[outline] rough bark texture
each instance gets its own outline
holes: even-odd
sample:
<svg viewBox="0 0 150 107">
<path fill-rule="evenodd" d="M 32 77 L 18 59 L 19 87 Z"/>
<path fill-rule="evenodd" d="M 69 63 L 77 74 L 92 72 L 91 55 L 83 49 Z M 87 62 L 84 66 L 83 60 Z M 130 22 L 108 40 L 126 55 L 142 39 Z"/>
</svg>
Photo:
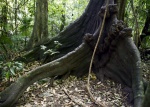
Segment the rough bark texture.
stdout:
<svg viewBox="0 0 150 107">
<path fill-rule="evenodd" d="M 115 2 L 118 6 L 119 11 L 118 14 L 118 19 L 124 21 L 125 10 L 127 2 L 127 0 L 115 0 Z"/>
<path fill-rule="evenodd" d="M 138 47 L 138 43 L 140 39 L 139 40 L 140 36 L 139 38 L 140 35 L 139 26 L 137 15 L 138 17 L 138 13 L 135 11 L 134 2 L 133 0 L 130 0 L 132 12 L 134 17 L 135 25 L 134 31 L 135 30 L 133 39 L 136 46 Z"/>
<path fill-rule="evenodd" d="M 31 49 L 38 43 L 39 43 L 48 38 L 48 1 L 46 0 L 37 0 L 36 3 L 36 8 L 34 25 L 31 37 L 27 45 L 26 50 L 30 50 Z"/>
<path fill-rule="evenodd" d="M 14 83 L 1 93 L 0 94 L 0 107 L 9 107 L 13 106 L 18 99 L 26 89 L 29 86 L 38 80 L 48 77 L 53 77 L 61 75 L 63 75 L 68 72 L 79 71 L 83 71 L 82 74 L 83 72 L 88 70 L 88 68 L 91 56 L 91 51 L 89 47 L 85 44 L 83 42 L 83 44 L 73 51 L 69 53 L 63 57 L 46 64 L 39 67 L 31 71 L 27 74 L 26 74 L 20 78 Z"/>
<path fill-rule="evenodd" d="M 101 37 L 101 40 L 99 44 L 93 65 L 93 70 L 96 75 L 98 79 L 103 80 L 104 76 L 109 77 L 112 79 L 129 87 L 131 87 L 134 95 L 134 107 L 141 107 L 142 102 L 143 98 L 143 91 L 144 93 L 141 71 L 141 61 L 139 52 L 137 48 L 131 39 L 132 31 L 129 27 L 128 29 L 123 22 L 116 19 L 117 8 L 116 5 L 111 4 L 109 7 L 105 24 L 105 28 Z M 95 42 L 99 33 L 96 32 L 94 35 L 88 34 L 85 37 L 85 39 L 92 49 L 93 51 L 95 44 Z M 105 7 L 102 7 L 100 14 L 103 19 L 103 14 L 105 10 Z"/>
<path fill-rule="evenodd" d="M 1 10 L 1 14 L 0 18 L 1 18 L 0 24 L 1 30 L 0 28 L 1 34 L 1 36 L 4 36 L 4 37 L 8 35 L 7 26 L 8 21 L 7 23 L 8 20 L 7 19 L 8 9 L 7 4 L 7 0 L 5 5 L 1 7 L 2 9 Z M 1 37 L 1 38 L 2 38 L 3 37 Z M 1 41 L 2 43 L 2 40 Z"/>
<path fill-rule="evenodd" d="M 44 59 L 44 63 L 49 62 L 57 58 L 59 58 L 63 56 L 69 52 L 73 50 L 77 47 L 82 43 L 83 36 L 87 33 L 89 33 L 93 34 L 97 29 L 99 26 L 100 22 L 99 18 L 100 18 L 98 14 L 104 1 L 102 0 L 90 0 L 90 1 L 85 11 L 81 16 L 81 17 L 72 23 L 63 31 L 57 36 L 49 40 L 48 39 L 43 42 L 43 43 L 36 45 L 36 47 L 32 50 L 28 54 L 24 56 L 24 60 L 27 62 L 35 60 L 39 60 Z M 46 49 L 53 49 L 55 46 L 54 41 L 59 41 L 62 45 L 62 46 L 56 50 L 60 52 L 56 54 L 52 56 L 53 55 L 45 55 L 43 50 L 41 50 L 40 45 L 44 45 L 48 48 Z"/>
<path fill-rule="evenodd" d="M 111 78 L 111 79 L 129 87 L 132 89 L 134 100 L 134 107 L 141 107 L 143 98 L 143 85 L 140 65 L 141 61 L 139 52 L 131 38 L 131 29 L 126 27 L 122 21 L 117 20 L 116 15 L 117 11 L 117 7 L 113 4 L 112 0 L 110 0 L 112 4 L 109 4 L 107 16 L 103 32 L 100 41 L 95 57 L 93 64 L 93 71 L 96 75 L 98 79 L 103 80 L 104 76 Z M 86 22 L 88 23 L 87 26 L 90 25 L 87 18 L 96 16 L 84 16 L 85 14 L 82 15 L 81 18 L 85 18 L 87 21 L 83 20 L 79 19 L 81 21 L 77 21 L 69 27 L 57 37 L 53 40 L 60 40 L 63 45 L 58 51 L 63 52 L 54 58 L 62 56 L 62 57 L 46 64 L 30 72 L 19 79 L 9 87 L 0 94 L 0 106 L 6 106 L 15 104 L 15 103 L 20 96 L 27 87 L 36 81 L 48 77 L 52 77 L 60 75 L 63 75 L 68 72 L 75 75 L 79 76 L 87 73 L 90 60 L 92 52 L 99 34 L 99 31 L 101 27 L 101 23 L 106 7 L 101 5 L 101 11 L 97 12 L 101 18 L 99 21 L 99 28 L 95 31 L 90 31 L 93 33 L 86 34 L 84 38 L 85 42 L 81 44 L 78 48 L 72 51 L 72 50 L 72 47 L 76 47 L 81 43 L 82 39 L 83 31 L 89 31 L 92 25 L 95 27 L 93 20 L 91 20 L 92 24 L 90 27 L 86 27 Z M 87 9 L 95 9 L 96 3 L 102 4 L 102 1 L 98 0 L 91 0 L 89 5 Z M 73 52 L 71 52 L 63 56 L 68 50 Z M 67 49 L 65 51 L 60 49 Z M 96 15 L 95 11 L 92 12 Z M 47 46 L 50 44 L 48 42 Z M 81 22 L 82 21 L 84 22 L 84 24 Z M 59 36 L 64 35 L 66 36 Z M 47 59 L 50 60 L 52 59 Z"/>
</svg>

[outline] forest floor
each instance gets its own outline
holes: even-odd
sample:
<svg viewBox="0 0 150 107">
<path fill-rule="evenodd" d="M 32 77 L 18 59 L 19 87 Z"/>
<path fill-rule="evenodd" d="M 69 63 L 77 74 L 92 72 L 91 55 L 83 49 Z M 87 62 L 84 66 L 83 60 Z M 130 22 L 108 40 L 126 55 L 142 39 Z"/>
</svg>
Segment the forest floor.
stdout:
<svg viewBox="0 0 150 107">
<path fill-rule="evenodd" d="M 54 81 L 54 83 L 52 87 L 50 87 L 48 82 L 44 83 L 37 82 L 33 85 L 27 89 L 27 90 L 21 98 L 18 103 L 18 106 L 16 107 L 83 107 L 81 106 L 88 107 L 97 107 L 90 99 L 86 89 L 87 79 L 86 77 L 81 78 L 77 79 L 76 77 L 71 76 L 65 80 L 58 80 Z M 95 77 L 93 76 L 90 83 L 91 85 L 91 91 L 96 99 L 98 101 L 108 106 L 112 107 L 113 105 L 117 107 L 120 107 L 124 105 L 124 107 L 128 106 L 128 104 L 126 102 L 126 97 L 127 95 L 122 96 L 121 85 L 119 84 L 115 84 L 115 83 L 108 80 L 107 80 L 103 83 L 102 83 L 95 79 Z"/>
<path fill-rule="evenodd" d="M 98 106 L 94 104 L 89 97 L 86 87 L 87 81 L 87 76 L 81 77 L 82 78 L 77 78 L 73 76 L 71 76 L 66 79 L 62 80 L 54 80 L 53 85 L 50 78 L 47 78 L 39 81 L 35 83 L 29 87 L 27 89 L 19 100 L 16 105 L 16 107 L 96 107 Z M 97 101 L 101 103 L 107 107 L 131 107 L 131 106 L 128 102 L 127 104 L 127 99 L 129 95 L 129 93 L 125 93 L 122 89 L 121 85 L 110 80 L 106 79 L 103 83 L 97 80 L 93 73 L 91 76 L 90 85 L 91 91 Z M 146 62 L 148 63 L 142 63 L 143 75 L 143 76 L 146 80 L 150 80 L 150 73 L 149 75 L 150 67 L 150 62 Z M 26 72 L 30 70 L 28 69 L 32 69 L 40 65 L 36 63 L 31 65 L 30 66 L 29 68 L 24 71 Z"/>
</svg>

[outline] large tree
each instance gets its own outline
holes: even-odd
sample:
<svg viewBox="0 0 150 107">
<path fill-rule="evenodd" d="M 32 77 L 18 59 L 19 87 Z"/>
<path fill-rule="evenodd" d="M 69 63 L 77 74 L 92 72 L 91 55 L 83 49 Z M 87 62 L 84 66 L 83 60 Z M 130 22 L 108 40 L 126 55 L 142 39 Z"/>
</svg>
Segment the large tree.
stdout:
<svg viewBox="0 0 150 107">
<path fill-rule="evenodd" d="M 143 85 L 141 71 L 141 61 L 139 52 L 137 48 L 131 38 L 131 34 L 132 30 L 129 28 L 127 28 L 123 22 L 117 19 L 117 6 L 115 5 L 113 0 L 109 0 L 108 10 L 106 14 L 106 19 L 103 17 L 107 7 L 103 0 L 90 0 L 90 1 L 85 11 L 80 18 L 76 20 L 73 24 L 70 25 L 62 32 L 56 37 L 42 44 L 50 48 L 54 46 L 53 41 L 58 41 L 63 45 L 58 49 L 59 53 L 54 56 L 44 55 L 40 48 L 41 47 L 35 47 L 25 58 L 32 58 L 34 53 L 34 59 L 41 59 L 39 58 L 45 59 L 45 62 L 50 62 L 43 65 L 31 71 L 20 78 L 10 86 L 0 93 L 0 106 L 13 106 L 18 99 L 26 89 L 29 86 L 38 80 L 49 77 L 61 76 L 67 74 L 73 74 L 77 76 L 83 75 L 87 73 L 90 62 L 91 56 L 98 38 L 100 30 L 104 27 L 102 33 L 94 59 L 93 66 L 93 71 L 96 75 L 98 79 L 103 80 L 104 76 L 108 77 L 115 81 L 120 83 L 132 89 L 130 94 L 133 94 L 134 107 L 141 107 L 144 95 Z M 102 20 L 106 20 L 104 26 L 102 25 Z"/>
<path fill-rule="evenodd" d="M 48 1 L 46 0 L 36 0 L 36 8 L 34 21 L 34 25 L 31 37 L 27 45 L 26 49 L 29 50 L 40 42 L 44 41 L 43 40 L 48 38 Z"/>
</svg>

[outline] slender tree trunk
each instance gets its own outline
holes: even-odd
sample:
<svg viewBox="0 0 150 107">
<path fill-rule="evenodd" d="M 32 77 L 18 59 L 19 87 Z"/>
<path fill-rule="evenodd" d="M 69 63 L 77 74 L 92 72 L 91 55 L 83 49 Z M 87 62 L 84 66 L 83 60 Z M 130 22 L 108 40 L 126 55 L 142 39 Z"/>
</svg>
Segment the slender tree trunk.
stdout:
<svg viewBox="0 0 150 107">
<path fill-rule="evenodd" d="M 48 38 L 48 4 L 47 0 L 37 0 L 36 3 L 36 10 L 35 14 L 34 25 L 31 37 L 27 45 L 27 50 L 29 50 L 35 46 L 38 44 L 36 43 L 39 43 Z"/>
<path fill-rule="evenodd" d="M 17 24 L 17 16 L 18 6 L 18 2 L 19 1 L 15 0 L 15 7 L 14 5 L 15 9 L 14 12 L 15 10 L 15 34 L 16 36 L 18 32 L 17 29 L 18 25 Z"/>
<path fill-rule="evenodd" d="M 2 7 L 1 14 L 2 12 L 1 16 L 1 20 L 0 23 L 1 27 L 1 31 L 0 40 L 1 38 L 0 42 L 1 46 L 4 51 L 5 56 L 5 60 L 8 60 L 9 58 L 8 54 L 9 56 L 9 52 L 5 44 L 6 43 L 5 39 L 6 40 L 7 37 L 8 39 L 8 31 L 7 26 L 8 22 L 7 17 L 8 11 L 8 7 L 7 0 L 4 2 L 7 3 L 3 6 Z"/>
<path fill-rule="evenodd" d="M 133 30 L 135 30 L 133 39 L 137 47 L 138 47 L 139 38 L 140 34 L 139 31 L 139 27 L 138 22 L 137 13 L 134 8 L 134 4 L 133 0 L 130 0 L 131 6 L 131 7 L 133 14 L 135 22 L 135 29 Z"/>
<path fill-rule="evenodd" d="M 6 3 L 7 4 L 3 6 L 2 9 L 1 22 L 1 36 L 7 36 L 7 32 L 8 34 L 7 29 L 7 16 L 8 12 L 7 1 L 5 1 Z"/>
<path fill-rule="evenodd" d="M 118 6 L 119 11 L 118 14 L 118 19 L 124 21 L 125 10 L 127 2 L 127 0 L 117 0 L 115 1 Z"/>
</svg>

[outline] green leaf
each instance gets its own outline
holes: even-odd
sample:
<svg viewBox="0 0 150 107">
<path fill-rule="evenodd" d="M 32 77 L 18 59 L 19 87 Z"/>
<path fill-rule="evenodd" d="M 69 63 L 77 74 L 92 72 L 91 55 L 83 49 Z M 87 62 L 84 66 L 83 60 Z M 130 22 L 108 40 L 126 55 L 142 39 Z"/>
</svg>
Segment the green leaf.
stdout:
<svg viewBox="0 0 150 107">
<path fill-rule="evenodd" d="M 6 72 L 5 76 L 8 80 L 10 77 L 10 72 Z"/>
<path fill-rule="evenodd" d="M 40 46 L 42 50 L 45 50 L 47 47 L 43 45 Z"/>
<path fill-rule="evenodd" d="M 10 68 L 12 64 L 11 62 L 7 62 L 6 65 Z"/>
<path fill-rule="evenodd" d="M 14 75 L 15 75 L 14 68 L 10 68 L 10 72 Z"/>
<path fill-rule="evenodd" d="M 6 36 L 0 36 L 0 42 L 4 43 L 5 44 L 12 44 L 12 42 L 11 38 L 10 38 L 5 35 Z"/>
</svg>

